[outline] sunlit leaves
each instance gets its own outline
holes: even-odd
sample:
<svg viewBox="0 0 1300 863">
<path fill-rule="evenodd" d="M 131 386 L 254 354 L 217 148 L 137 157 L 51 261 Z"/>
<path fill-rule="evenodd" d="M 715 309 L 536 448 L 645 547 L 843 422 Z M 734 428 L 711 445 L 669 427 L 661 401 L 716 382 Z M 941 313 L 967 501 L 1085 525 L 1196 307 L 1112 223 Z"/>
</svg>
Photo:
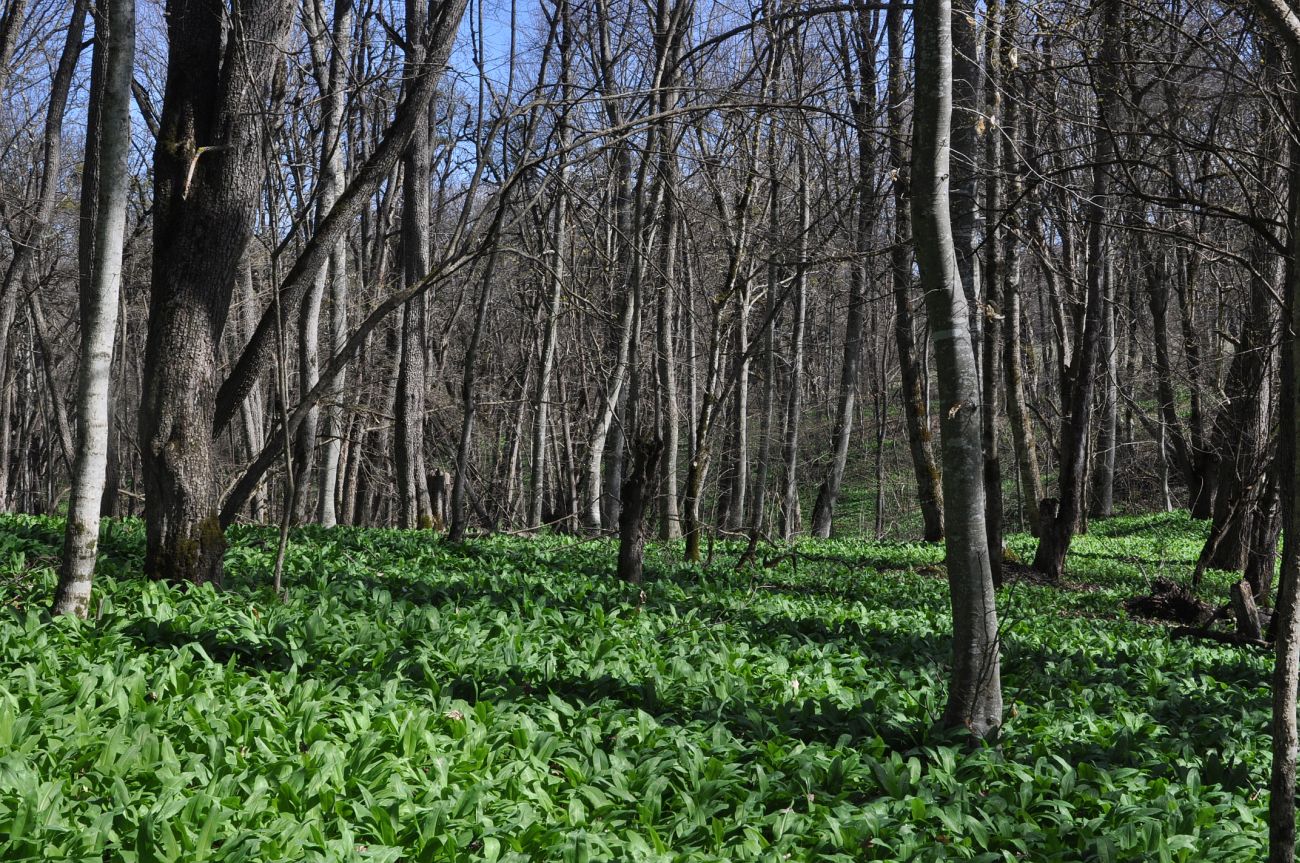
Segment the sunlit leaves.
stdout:
<svg viewBox="0 0 1300 863">
<path fill-rule="evenodd" d="M 1159 630 L 1124 620 L 1117 599 L 1143 587 L 1141 569 L 1163 552 L 1167 565 L 1184 565 L 1198 526 L 1183 519 L 1097 524 L 1069 573 L 1090 591 L 1014 586 L 1003 592 L 1008 722 L 1000 751 L 965 752 L 930 729 L 943 706 L 949 623 L 938 546 L 811 542 L 770 570 L 734 571 L 738 548 L 722 547 L 708 572 L 680 566 L 672 549 L 651 548 L 645 599 L 612 578 L 613 547 L 558 539 L 490 539 L 453 550 L 420 533 L 310 529 L 294 535 L 286 569 L 287 603 L 265 590 L 275 537 L 259 529 L 237 529 L 230 554 L 231 590 L 179 590 L 135 579 L 143 539 L 136 524 L 111 525 L 92 621 L 47 620 L 36 612 L 47 599 L 60 533 L 55 522 L 13 516 L 0 523 L 0 677 L 0 859 L 573 861 L 888 860 L 1243 860 L 1262 848 L 1267 716 L 1266 659 L 1228 649 L 1169 642 Z"/>
</svg>

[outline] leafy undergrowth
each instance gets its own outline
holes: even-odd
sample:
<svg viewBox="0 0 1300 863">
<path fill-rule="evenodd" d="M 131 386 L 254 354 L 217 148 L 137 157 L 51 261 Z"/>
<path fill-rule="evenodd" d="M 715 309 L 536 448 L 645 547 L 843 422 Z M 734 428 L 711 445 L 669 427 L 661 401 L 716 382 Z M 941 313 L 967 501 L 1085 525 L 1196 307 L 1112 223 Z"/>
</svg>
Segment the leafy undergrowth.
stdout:
<svg viewBox="0 0 1300 863">
<path fill-rule="evenodd" d="M 678 548 L 652 547 L 644 593 L 613 580 L 614 550 L 608 543 L 494 538 L 451 549 L 425 534 L 351 529 L 301 531 L 290 547 L 283 604 L 264 588 L 276 545 L 273 531 L 233 530 L 228 590 L 175 589 L 139 579 L 142 531 L 132 523 L 108 525 L 92 621 L 49 620 L 41 614 L 52 588 L 60 524 L 25 516 L 0 521 L 0 860 L 731 861 L 735 860 L 1244 861 L 1260 856 L 1266 837 L 1268 659 L 1254 652 L 1168 640 L 1163 629 L 1124 619 L 1118 601 L 1142 589 L 1155 570 L 1185 577 L 1203 528 L 1176 515 L 1098 523 L 1071 560 L 1072 590 L 1013 583 L 1001 593 L 1007 721 L 1001 748 L 970 752 L 930 730 L 944 702 L 949 620 L 937 546 L 810 541 L 770 570 L 735 572 L 738 547 L 721 548 L 707 571 L 681 565 Z M 1033 540 L 1015 539 L 1011 551 L 1027 558 Z"/>
</svg>

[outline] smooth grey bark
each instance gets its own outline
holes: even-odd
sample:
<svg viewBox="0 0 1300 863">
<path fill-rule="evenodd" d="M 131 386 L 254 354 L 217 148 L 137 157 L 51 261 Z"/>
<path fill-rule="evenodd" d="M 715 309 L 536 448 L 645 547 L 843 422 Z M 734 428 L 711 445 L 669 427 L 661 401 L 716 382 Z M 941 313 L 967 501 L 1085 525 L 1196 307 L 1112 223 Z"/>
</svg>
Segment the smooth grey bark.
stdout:
<svg viewBox="0 0 1300 863">
<path fill-rule="evenodd" d="M 862 260 L 850 262 L 845 330 L 830 459 L 814 502 L 811 530 L 814 537 L 830 538 L 833 528 L 834 514 L 844 479 L 856 410 L 856 402 L 861 370 L 867 307 L 867 262 Z M 873 127 L 876 108 L 876 40 L 870 32 L 864 12 L 854 17 L 859 45 L 858 69 L 859 79 L 852 105 L 857 133 L 857 209 L 854 241 L 860 254 L 865 254 L 873 243 L 878 202 L 874 194 L 874 179 L 876 172 L 876 133 Z"/>
<path fill-rule="evenodd" d="M 622 303 L 610 341 L 615 355 L 614 367 L 604 383 L 597 416 L 588 439 L 583 481 L 584 495 L 582 522 L 588 531 L 612 530 L 617 526 L 623 449 L 621 425 L 615 421 L 625 397 L 624 388 L 630 359 L 632 323 L 634 314 L 630 290 L 622 290 Z M 615 281 L 630 286 L 632 268 L 639 266 L 639 259 L 630 248 L 633 222 L 632 161 L 628 143 L 621 139 L 613 143 L 610 164 L 612 175 L 610 208 L 613 214 L 613 230 L 609 237 L 608 247 L 614 263 Z M 610 128 L 621 128 L 625 122 L 617 90 L 617 66 L 610 35 L 608 0 L 598 0 L 595 4 L 598 55 L 596 64 L 606 120 Z M 602 479 L 602 470 L 607 447 L 614 457 Z"/>
<path fill-rule="evenodd" d="M 730 462 L 720 516 L 724 527 L 729 530 L 737 530 L 744 526 L 748 503 L 747 498 L 750 465 L 749 452 L 748 398 L 751 351 L 749 332 L 750 305 L 749 284 L 745 280 L 735 295 L 736 307 L 736 323 L 734 331 L 733 375 L 736 381 L 732 394 L 729 456 Z"/>
<path fill-rule="evenodd" d="M 324 96 L 321 139 L 321 178 L 317 204 L 317 222 L 324 218 L 336 202 L 344 186 L 344 131 L 348 76 L 350 72 L 354 13 L 352 0 L 336 0 L 328 42 L 332 49 L 326 54 L 323 0 L 314 0 L 313 10 L 303 17 L 315 24 L 312 50 L 317 79 Z M 314 412 L 308 415 L 296 437 L 300 497 L 305 499 L 308 471 L 319 425 L 322 443 L 315 516 L 322 526 L 333 527 L 337 522 L 338 479 L 345 418 L 339 401 L 346 385 L 346 373 L 341 373 L 326 398 L 323 427 Z M 328 265 L 321 268 L 308 295 L 316 299 L 304 302 L 303 308 L 314 312 L 315 320 L 300 324 L 300 358 L 301 392 L 309 391 L 319 378 L 318 350 L 308 350 L 308 335 L 318 349 L 320 299 L 329 291 L 329 341 L 331 353 L 347 339 L 349 281 L 346 237 L 340 236 L 331 251 Z M 304 504 L 300 504 L 300 515 L 305 516 Z"/>
<path fill-rule="evenodd" d="M 552 188 L 554 204 L 549 242 L 548 266 L 545 277 L 544 327 L 537 381 L 532 400 L 533 417 L 527 525 L 530 530 L 538 530 L 542 526 L 546 484 L 547 461 L 546 457 L 547 441 L 550 430 L 550 400 L 559 328 L 559 309 L 561 294 L 568 275 L 566 263 L 569 252 L 569 210 L 567 153 L 562 153 Z M 557 0 L 560 71 L 557 96 L 562 106 L 567 106 L 570 99 L 571 39 L 568 0 Z M 567 107 L 561 107 L 556 131 L 559 146 L 563 152 L 571 145 L 572 135 L 567 118 Z"/>
<path fill-rule="evenodd" d="M 979 363 L 984 320 L 982 305 L 983 297 L 979 250 L 983 237 L 983 214 L 980 207 L 981 144 L 988 125 L 983 115 L 984 71 L 982 63 L 976 0 L 954 0 L 952 7 L 952 124 L 951 157 L 952 165 L 951 214 L 958 269 L 965 294 L 972 340 Z"/>
<path fill-rule="evenodd" d="M 910 174 L 906 150 L 906 72 L 904 56 L 903 10 L 892 3 L 886 14 L 888 57 L 887 117 L 890 131 L 888 157 L 893 183 L 894 220 L 890 263 L 894 311 L 894 333 L 898 356 L 910 455 L 923 519 L 923 537 L 928 541 L 940 541 L 944 534 L 943 503 L 941 474 L 933 452 L 930 415 L 923 386 L 924 376 L 917 354 L 915 322 L 912 310 L 913 296 L 910 203 Z"/>
<path fill-rule="evenodd" d="M 658 309 L 658 368 L 661 390 L 662 420 L 660 433 L 663 443 L 663 453 L 660 459 L 662 482 L 659 495 L 660 507 L 660 539 L 671 540 L 681 537 L 680 517 L 678 511 L 678 457 L 680 416 L 678 394 L 676 349 L 672 310 L 676 302 L 678 219 L 673 184 L 675 180 L 675 154 L 665 157 L 665 190 L 659 271 L 662 280 Z M 670 135 L 669 148 L 675 139 Z"/>
<path fill-rule="evenodd" d="M 941 722 L 947 727 L 967 729 L 975 739 L 995 739 L 1002 721 L 998 624 L 985 528 L 980 417 L 980 385 L 950 218 L 949 185 L 949 148 L 952 108 L 952 12 L 950 0 L 920 0 L 914 6 L 916 89 L 912 142 L 912 211 L 917 259 L 926 300 L 937 369 L 946 523 L 946 560 L 953 618 L 953 664 L 948 700 Z"/>
<path fill-rule="evenodd" d="M 263 448 L 265 441 L 265 426 L 263 390 L 259 385 L 250 390 L 241 407 L 241 423 L 244 442 L 249 458 L 254 458 Z M 237 299 L 238 312 L 237 329 L 241 338 L 249 337 L 256 326 L 257 320 L 253 305 L 256 301 L 252 262 L 247 253 L 240 269 L 239 281 L 242 286 L 242 297 Z M 265 522 L 267 515 L 267 503 L 265 494 L 259 490 L 250 495 L 250 514 L 255 523 Z"/>
<path fill-rule="evenodd" d="M 660 539 L 672 540 L 681 537 L 681 526 L 678 508 L 678 451 L 680 443 L 680 413 L 678 399 L 676 340 L 673 310 L 678 301 L 678 247 L 681 216 L 677 199 L 678 168 L 677 149 L 680 137 L 675 124 L 670 121 L 660 124 L 657 181 L 661 189 L 658 264 L 660 285 L 657 327 L 657 368 L 660 386 L 661 424 L 659 434 L 663 447 L 660 463 Z M 665 60 L 673 71 L 667 72 L 659 99 L 659 113 L 666 113 L 676 108 L 680 101 L 677 70 L 681 49 L 681 38 L 671 38 Z M 676 29 L 682 22 L 683 9 L 690 9 L 689 4 L 682 4 L 683 8 L 661 7 L 661 26 Z"/>
<path fill-rule="evenodd" d="M 794 277 L 790 361 L 785 418 L 785 434 L 782 452 L 784 484 L 781 507 L 781 522 L 783 538 L 788 541 L 802 529 L 801 509 L 798 484 L 798 470 L 800 419 L 802 408 L 805 326 L 808 278 L 809 233 L 811 229 L 811 214 L 807 181 L 807 155 L 804 141 L 796 141 L 796 148 L 794 184 L 797 190 L 799 235 L 796 244 L 796 268 Z"/>
<path fill-rule="evenodd" d="M 77 438 L 61 568 L 51 613 L 86 616 L 90 601 L 108 459 L 112 365 L 119 307 L 129 179 L 131 83 L 134 56 L 135 0 L 98 0 L 81 208 L 80 243 L 81 271 L 81 336 L 77 394 Z"/>
<path fill-rule="evenodd" d="M 1101 380 L 1100 411 L 1092 486 L 1091 513 L 1094 517 L 1104 518 L 1113 515 L 1118 423 L 1118 360 L 1116 330 L 1115 281 L 1115 268 L 1112 259 L 1108 259 L 1104 272 L 1103 310 L 1101 340 Z"/>
</svg>

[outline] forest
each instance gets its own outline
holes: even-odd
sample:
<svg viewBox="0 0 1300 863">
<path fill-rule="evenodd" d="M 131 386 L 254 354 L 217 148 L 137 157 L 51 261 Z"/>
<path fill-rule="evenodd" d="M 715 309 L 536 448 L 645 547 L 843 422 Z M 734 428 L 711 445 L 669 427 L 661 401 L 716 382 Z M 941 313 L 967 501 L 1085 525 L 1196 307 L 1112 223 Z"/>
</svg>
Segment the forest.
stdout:
<svg viewBox="0 0 1300 863">
<path fill-rule="evenodd" d="M 1099 861 L 1295 861 L 1300 669 L 1300 338 L 1300 0 L 757 0 L 748 9 L 702 0 L 0 0 L 0 859 L 7 861 Z"/>
</svg>

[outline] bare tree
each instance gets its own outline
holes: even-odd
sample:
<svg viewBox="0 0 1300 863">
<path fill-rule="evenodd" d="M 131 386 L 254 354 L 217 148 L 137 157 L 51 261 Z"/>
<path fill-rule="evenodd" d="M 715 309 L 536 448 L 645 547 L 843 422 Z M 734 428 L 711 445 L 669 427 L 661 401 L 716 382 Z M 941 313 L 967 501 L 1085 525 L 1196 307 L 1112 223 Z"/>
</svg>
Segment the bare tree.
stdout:
<svg viewBox="0 0 1300 863">
<path fill-rule="evenodd" d="M 948 727 L 967 728 L 975 738 L 995 738 L 1003 720 L 997 619 L 985 524 L 980 417 L 980 387 L 949 213 L 949 145 L 952 109 L 952 12 L 949 0 L 923 0 L 915 5 L 915 51 L 916 84 L 912 142 L 912 213 L 916 250 L 938 367 L 943 486 L 946 509 L 946 561 L 954 624 L 953 671 L 943 721 Z"/>
<path fill-rule="evenodd" d="M 121 282 L 129 179 L 131 81 L 134 60 L 135 0 L 98 0 L 81 211 L 81 344 L 77 396 L 77 440 L 62 562 L 52 613 L 87 616 L 97 551 L 101 509 L 108 459 L 111 378 Z"/>
</svg>

